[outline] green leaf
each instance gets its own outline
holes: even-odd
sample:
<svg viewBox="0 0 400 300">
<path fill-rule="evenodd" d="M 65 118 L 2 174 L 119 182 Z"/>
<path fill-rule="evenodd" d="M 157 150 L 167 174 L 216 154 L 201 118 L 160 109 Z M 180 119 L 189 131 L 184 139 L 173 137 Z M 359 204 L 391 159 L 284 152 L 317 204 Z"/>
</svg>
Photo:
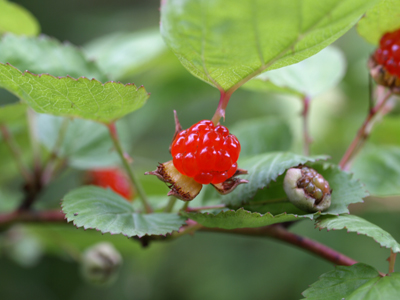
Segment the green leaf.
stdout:
<svg viewBox="0 0 400 300">
<path fill-rule="evenodd" d="M 92 59 L 96 60 L 100 67 L 114 80 L 120 80 L 138 72 L 143 71 L 143 67 L 148 67 L 154 65 L 157 61 L 167 50 L 166 46 L 161 37 L 159 30 L 150 29 L 132 33 L 114 33 L 97 39 L 91 42 L 84 47 L 86 55 Z"/>
<path fill-rule="evenodd" d="M 379 272 L 370 266 L 362 263 L 358 263 L 351 266 L 337 266 L 334 270 L 321 275 L 318 281 L 314 283 L 306 290 L 302 293 L 306 300 L 335 300 L 347 298 L 351 293 L 371 280 L 379 281 Z M 382 298 L 386 300 L 391 298 Z"/>
<path fill-rule="evenodd" d="M 298 63 L 276 70 L 266 72 L 254 78 L 246 83 L 243 87 L 255 90 L 262 90 L 274 92 L 285 92 L 290 94 L 299 95 L 303 97 L 307 96 L 313 98 L 322 93 L 336 86 L 344 76 L 346 67 L 346 62 L 343 53 L 335 47 L 329 46 L 317 54 Z"/>
<path fill-rule="evenodd" d="M 232 127 L 230 128 L 230 132 L 236 136 L 240 142 L 241 148 L 240 156 L 243 157 L 274 151 L 285 151 L 289 150 L 292 144 L 292 133 L 288 124 L 282 119 L 274 117 L 260 119 L 248 120 L 237 123 Z"/>
<path fill-rule="evenodd" d="M 374 126 L 373 130 L 369 139 L 369 142 L 373 143 L 377 145 L 395 145 L 400 146 L 400 118 L 395 115 L 385 115 L 381 122 L 377 122 Z"/>
<path fill-rule="evenodd" d="M 112 234 L 122 234 L 129 237 L 136 236 L 141 237 L 145 235 L 164 235 L 178 230 L 185 222 L 185 218 L 172 213 L 163 213 L 141 214 L 134 211 L 131 204 L 123 198 L 109 189 L 104 189 L 93 186 L 86 186 L 74 190 L 65 195 L 62 204 L 62 208 L 66 216 L 68 222 L 73 221 L 74 225 L 85 229 L 94 228 L 104 233 L 108 232 Z"/>
<path fill-rule="evenodd" d="M 0 35 L 7 32 L 13 33 L 21 35 L 36 35 L 40 32 L 40 28 L 39 24 L 35 18 L 31 13 L 21 6 L 15 3 L 6 1 L 0 1 Z"/>
<path fill-rule="evenodd" d="M 223 197 L 223 202 L 230 205 L 236 206 L 247 201 L 255 196 L 258 190 L 267 187 L 271 181 L 276 180 L 277 177 L 285 172 L 288 168 L 315 161 L 321 159 L 326 159 L 326 156 L 322 156 L 308 157 L 287 152 L 273 152 L 250 157 L 243 159 L 239 159 L 238 164 L 239 168 L 248 170 L 248 175 L 244 177 L 249 183 L 241 185 L 231 193 Z"/>
<path fill-rule="evenodd" d="M 27 102 L 36 112 L 64 116 L 79 117 L 100 122 L 110 123 L 143 106 L 149 96 L 143 86 L 138 88 L 133 84 L 128 84 L 124 85 L 116 82 L 108 82 L 104 84 L 94 79 L 90 80 L 84 77 L 77 79 L 66 77 L 57 78 L 47 74 L 37 75 L 27 72 L 22 73 L 17 69 L 7 64 L 0 64 L 0 86 L 6 89 Z"/>
<path fill-rule="evenodd" d="M 392 273 L 388 276 L 382 277 L 377 277 L 372 279 L 360 287 L 352 293 L 345 300 L 365 300 L 388 299 L 398 299 L 399 295 L 400 285 L 400 273 Z"/>
<path fill-rule="evenodd" d="M 359 178 L 366 186 L 371 195 L 376 196 L 383 196 L 400 195 L 400 147 L 394 146 L 376 146 L 374 147 L 370 146 L 363 149 L 360 154 L 353 163 L 352 170 L 357 178 Z"/>
<path fill-rule="evenodd" d="M 21 120 L 22 119 L 26 116 L 26 113 L 27 105 L 22 103 L 15 103 L 17 104 L 13 104 L 2 106 L 0 106 L 0 125 L 2 124 L 6 124 Z"/>
<path fill-rule="evenodd" d="M 67 159 L 69 165 L 78 169 L 84 169 L 103 168 L 118 165 L 121 161 L 116 151 L 113 151 L 113 144 L 108 131 L 106 127 L 92 121 L 80 119 L 75 119 L 69 120 L 65 118 L 42 114 L 37 114 L 37 120 L 38 132 L 40 141 L 49 151 L 53 151 L 54 147 L 58 142 L 61 131 L 65 129 L 64 137 L 62 143 L 58 145 L 57 157 L 62 157 Z M 121 127 L 117 126 L 118 130 Z"/>
<path fill-rule="evenodd" d="M 400 0 L 380 0 L 374 7 L 367 11 L 365 15 L 359 22 L 357 26 L 358 33 L 367 41 L 378 46 L 381 36 L 387 32 L 396 30 L 400 28 Z"/>
<path fill-rule="evenodd" d="M 314 0 L 300 1 L 296 0 L 276 1 L 205 0 L 201 1 L 181 0 L 162 1 L 161 10 L 161 33 L 167 43 L 184 66 L 195 76 L 224 91 L 233 91 L 248 80 L 264 71 L 280 68 L 300 61 L 315 54 L 337 39 L 353 26 L 362 15 L 377 0 Z"/>
<path fill-rule="evenodd" d="M 362 234 L 372 238 L 378 243 L 382 246 L 387 248 L 391 248 L 393 252 L 400 252 L 400 246 L 392 236 L 381 228 L 376 225 L 369 222 L 357 216 L 351 215 L 341 215 L 337 216 L 329 215 L 318 217 L 316 223 L 316 227 L 320 229 L 326 228 L 328 230 L 334 230 L 347 229 L 348 232 L 357 232 L 357 234 Z"/>
<path fill-rule="evenodd" d="M 87 59 L 81 50 L 69 43 L 62 44 L 55 39 L 42 35 L 38 37 L 17 36 L 9 34 L 2 37 L 0 41 L 0 62 L 8 63 L 23 71 L 27 70 L 35 74 L 46 73 L 56 76 L 70 76 L 76 78 L 83 76 L 90 78 L 95 78 L 101 82 L 109 80 L 99 68 L 96 63 Z"/>
<path fill-rule="evenodd" d="M 215 227 L 225 229 L 247 228 L 260 227 L 270 225 L 277 223 L 288 222 L 297 220 L 299 218 L 297 216 L 285 213 L 274 216 L 270 213 L 262 214 L 255 212 L 250 212 L 241 208 L 235 211 L 233 210 L 222 211 L 215 213 L 203 212 L 205 213 L 197 212 L 185 212 L 181 211 L 180 214 L 195 221 L 200 224 L 206 227 L 215 228 Z"/>
</svg>

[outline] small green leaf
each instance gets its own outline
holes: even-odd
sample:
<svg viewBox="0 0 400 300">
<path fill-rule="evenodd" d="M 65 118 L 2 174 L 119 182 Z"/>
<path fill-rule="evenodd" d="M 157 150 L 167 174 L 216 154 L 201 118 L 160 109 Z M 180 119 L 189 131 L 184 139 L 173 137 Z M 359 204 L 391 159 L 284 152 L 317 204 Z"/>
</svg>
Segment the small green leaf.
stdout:
<svg viewBox="0 0 400 300">
<path fill-rule="evenodd" d="M 123 84 L 115 82 L 108 82 L 104 84 L 94 79 L 90 80 L 84 77 L 77 79 L 66 77 L 57 78 L 47 74 L 37 75 L 27 72 L 22 73 L 17 69 L 7 64 L 0 64 L 0 87 L 2 87 L 24 100 L 37 112 L 63 116 L 79 117 L 105 123 L 110 123 L 139 108 L 144 105 L 149 96 L 143 86 L 138 88 L 133 84 Z"/>
<path fill-rule="evenodd" d="M 346 67 L 346 62 L 343 53 L 335 47 L 329 46 L 317 54 L 302 61 L 296 64 L 275 70 L 266 72 L 254 78 L 246 83 L 243 87 L 255 90 L 262 90 L 274 92 L 285 92 L 290 94 L 299 95 L 303 97 L 307 96 L 313 98 L 322 93 L 336 86 L 344 76 Z"/>
<path fill-rule="evenodd" d="M 22 119 L 26 116 L 26 113 L 27 105 L 22 103 L 15 103 L 17 104 L 13 104 L 2 106 L 0 106 L 0 125 L 2 124 L 6 124 L 21 120 Z"/>
<path fill-rule="evenodd" d="M 358 33 L 366 40 L 374 45 L 378 45 L 381 37 L 387 32 L 393 31 L 399 29 L 400 29 L 400 0 L 381 0 L 374 7 L 367 11 L 365 15 L 359 22 L 357 26 Z"/>
<path fill-rule="evenodd" d="M 40 32 L 40 28 L 39 24 L 35 18 L 31 13 L 21 6 L 15 3 L 6 1 L 2 0 L 4 1 L 0 1 L 0 35 L 8 32 L 21 35 L 36 35 Z"/>
<path fill-rule="evenodd" d="M 223 197 L 223 202 L 230 205 L 236 206 L 247 201 L 255 196 L 258 190 L 267 187 L 271 181 L 276 180 L 277 177 L 285 172 L 288 168 L 315 161 L 321 159 L 326 159 L 326 156 L 322 156 L 308 157 L 287 152 L 274 152 L 259 155 L 238 160 L 238 167 L 249 171 L 247 176 L 242 177 L 249 181 L 249 183 L 241 185 L 231 193 Z"/>
<path fill-rule="evenodd" d="M 172 213 L 164 213 L 142 214 L 134 212 L 131 204 L 123 198 L 109 189 L 104 189 L 93 186 L 86 186 L 74 190 L 65 195 L 62 204 L 62 208 L 66 216 L 68 222 L 73 221 L 74 225 L 85 229 L 94 228 L 104 233 L 108 232 L 112 234 L 122 234 L 129 237 L 136 236 L 141 237 L 145 235 L 165 235 L 178 230 L 185 222 L 185 218 Z"/>
<path fill-rule="evenodd" d="M 42 35 L 38 37 L 14 36 L 16 35 L 7 34 L 0 39 L 0 62 L 5 63 L 9 63 L 18 69 L 23 71 L 27 70 L 35 74 L 46 73 L 56 76 L 70 76 L 75 78 L 82 77 L 95 78 L 101 82 L 109 80 L 100 69 L 95 62 L 88 60 L 80 49 L 69 43 L 62 44 L 55 39 Z"/>
<path fill-rule="evenodd" d="M 385 196 L 400 195 L 400 147 L 394 146 L 379 146 L 373 147 L 371 146 L 367 148 L 364 148 L 358 157 L 357 157 L 352 166 L 352 170 L 357 178 L 359 178 L 366 186 L 371 195 L 376 196 Z"/>
<path fill-rule="evenodd" d="M 263 214 L 247 211 L 242 208 L 235 211 L 233 210 L 222 211 L 215 213 L 203 212 L 205 213 L 197 212 L 180 212 L 181 215 L 191 219 L 202 225 L 206 227 L 215 228 L 231 229 L 242 228 L 247 228 L 260 227 L 270 225 L 277 223 L 288 222 L 298 220 L 297 216 L 290 214 L 283 213 L 275 216 L 269 213 Z"/>
<path fill-rule="evenodd" d="M 264 71 L 280 68 L 300 61 L 317 53 L 341 36 L 357 22 L 364 12 L 374 4 L 377 0 L 316 0 L 300 1 L 296 0 L 274 1 L 205 0 L 201 1 L 181 0 L 162 1 L 161 8 L 161 33 L 167 43 L 184 66 L 194 75 L 223 91 L 229 90 L 233 91 L 248 80 Z"/>
<path fill-rule="evenodd" d="M 306 300 L 331 300 L 346 299 L 351 293 L 371 280 L 379 281 L 379 272 L 370 266 L 362 263 L 358 263 L 351 266 L 337 266 L 334 270 L 321 275 L 318 281 L 314 283 L 306 290 L 302 293 Z M 382 298 L 386 300 L 391 298 Z"/>
<path fill-rule="evenodd" d="M 90 58 L 95 59 L 101 68 L 114 80 L 120 80 L 138 72 L 143 71 L 144 66 L 149 66 L 155 64 L 158 59 L 166 52 L 167 48 L 161 37 L 159 30 L 144 30 L 139 32 L 129 33 L 114 33 L 97 39 L 91 42 L 84 47 L 86 53 Z"/>
<path fill-rule="evenodd" d="M 108 131 L 106 127 L 92 121 L 80 119 L 74 119 L 68 120 L 66 118 L 43 114 L 37 114 L 37 120 L 38 132 L 41 143 L 51 152 L 57 143 L 62 130 L 65 130 L 63 141 L 58 147 L 57 153 L 58 157 L 66 158 L 69 166 L 79 169 L 85 169 L 102 168 L 120 165 L 120 158 L 117 153 L 113 149 L 113 144 Z M 122 131 L 118 130 L 120 136 Z M 117 129 L 121 129 L 118 125 Z"/>
<path fill-rule="evenodd" d="M 237 123 L 236 125 L 230 128 L 230 132 L 236 136 L 240 142 L 241 146 L 241 150 L 240 155 L 242 158 L 248 156 L 269 152 L 278 151 L 288 151 L 292 144 L 292 133 L 288 124 L 282 119 L 274 117 L 245 121 Z"/>
<path fill-rule="evenodd" d="M 399 299 L 400 281 L 400 273 L 396 273 L 392 273 L 388 276 L 382 277 L 376 277 L 370 280 L 352 293 L 345 300 L 362 300 L 393 299 Z"/>
<path fill-rule="evenodd" d="M 355 232 L 358 234 L 362 234 L 372 238 L 378 243 L 382 246 L 387 248 L 391 248 L 393 252 L 400 252 L 400 246 L 392 236 L 381 228 L 376 225 L 369 222 L 357 216 L 351 215 L 341 215 L 337 216 L 329 215 L 318 217 L 316 223 L 316 227 L 320 229 L 326 228 L 328 230 L 334 230 L 347 229 L 348 232 Z"/>
</svg>

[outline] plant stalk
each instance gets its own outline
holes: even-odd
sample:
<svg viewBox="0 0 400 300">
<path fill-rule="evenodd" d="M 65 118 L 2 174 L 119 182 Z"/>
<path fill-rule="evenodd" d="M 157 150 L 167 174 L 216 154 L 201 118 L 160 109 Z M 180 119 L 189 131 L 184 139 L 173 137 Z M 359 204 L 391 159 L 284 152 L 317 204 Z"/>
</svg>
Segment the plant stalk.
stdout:
<svg viewBox="0 0 400 300">
<path fill-rule="evenodd" d="M 130 166 L 126 156 L 125 156 L 118 136 L 116 127 L 115 123 L 106 124 L 108 129 L 115 148 L 117 151 L 126 170 L 129 178 L 136 191 L 137 192 L 142 203 L 145 209 L 146 213 L 152 213 L 153 210 L 148 201 L 147 196 L 143 188 L 135 174 L 132 170 Z"/>
<path fill-rule="evenodd" d="M 309 134 L 308 119 L 309 112 L 309 108 L 311 100 L 308 96 L 304 96 L 303 101 L 303 110 L 302 114 L 303 126 L 303 141 L 304 139 L 303 151 L 305 156 L 309 156 L 310 154 L 310 145 L 312 141 L 312 140 Z"/>
<path fill-rule="evenodd" d="M 28 108 L 27 111 L 28 128 L 29 132 L 32 151 L 33 155 L 34 171 L 35 174 L 41 174 L 41 167 L 42 169 L 41 162 L 42 164 L 40 149 L 38 133 L 37 128 L 36 116 L 35 112 L 32 108 Z"/>
<path fill-rule="evenodd" d="M 391 249 L 391 253 L 389 258 L 388 259 L 389 263 L 389 267 L 388 276 L 389 274 L 394 272 L 395 262 L 397 254 L 398 253 L 394 253 Z"/>
<path fill-rule="evenodd" d="M 171 196 L 167 204 L 164 209 L 164 212 L 168 212 L 168 213 L 172 211 L 175 204 L 177 200 L 177 198 L 172 196 Z"/>
<path fill-rule="evenodd" d="M 225 121 L 225 111 L 230 99 L 232 92 L 225 92 L 224 90 L 220 90 L 220 98 L 218 106 L 214 115 L 212 119 L 213 124 L 214 123 L 215 127 L 219 122 L 221 118 L 222 117 Z"/>
</svg>

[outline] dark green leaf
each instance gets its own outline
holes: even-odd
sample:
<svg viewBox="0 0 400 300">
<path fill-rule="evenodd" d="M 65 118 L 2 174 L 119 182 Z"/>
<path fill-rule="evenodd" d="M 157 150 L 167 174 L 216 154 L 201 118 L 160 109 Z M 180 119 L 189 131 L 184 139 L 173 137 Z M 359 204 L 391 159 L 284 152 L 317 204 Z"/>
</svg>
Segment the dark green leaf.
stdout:
<svg viewBox="0 0 400 300">
<path fill-rule="evenodd" d="M 305 96 L 312 98 L 336 86 L 341 80 L 345 73 L 346 63 L 344 56 L 340 50 L 332 46 L 324 49 L 319 53 L 296 64 L 275 70 L 266 72 L 254 78 L 245 84 L 244 87 L 255 90 L 262 90 L 274 92 L 279 92 L 279 88 L 283 92 L 296 95 Z"/>
<path fill-rule="evenodd" d="M 387 32 L 396 30 L 400 28 L 400 0 L 381 0 L 374 7 L 367 11 L 365 15 L 359 22 L 357 28 L 359 34 L 369 42 L 373 44 L 378 45 L 379 41 L 383 34 Z"/>
<path fill-rule="evenodd" d="M 143 214 L 134 212 L 132 205 L 123 198 L 109 189 L 104 189 L 92 186 L 85 186 L 72 191 L 65 196 L 62 203 L 63 211 L 66 215 L 68 222 L 72 221 L 78 227 L 83 227 L 84 229 L 93 228 L 99 230 L 103 233 L 120 234 L 130 237 L 135 236 L 141 237 L 145 235 L 164 235 L 178 230 L 185 222 L 185 218 L 172 213 L 163 213 Z"/>
<path fill-rule="evenodd" d="M 28 11 L 21 6 L 15 3 L 9 2 L 5 0 L 1 0 L 0 3 L 0 35 L 8 32 L 17 34 L 22 35 L 36 35 L 40 32 L 40 28 L 39 24 L 33 15 Z"/>
<path fill-rule="evenodd" d="M 5 63 L 9 63 L 15 67 L 22 71 L 28 70 L 30 72 L 38 74 L 43 73 L 47 73 L 56 76 L 70 76 L 75 78 L 82 77 L 94 78 L 103 82 L 109 80 L 95 63 L 87 59 L 81 50 L 71 44 L 67 43 L 62 44 L 55 39 L 42 35 L 38 37 L 17 36 L 9 34 L 3 37 L 0 42 L 0 62 Z"/>
<path fill-rule="evenodd" d="M 394 146 L 379 146 L 373 147 L 371 146 L 364 149 L 356 159 L 353 164 L 352 169 L 356 177 L 360 179 L 366 186 L 371 195 L 376 196 L 383 196 L 400 195 L 400 147 Z"/>
<path fill-rule="evenodd" d="M 342 35 L 355 24 L 362 14 L 376 2 L 375 0 L 328 0 L 324 1 L 316 0 L 300 1 L 296 0 L 276 1 L 205 0 L 201 1 L 181 0 L 162 1 L 161 10 L 161 32 L 164 38 L 184 66 L 195 76 L 222 90 L 235 89 L 263 71 L 275 69 L 296 63 L 317 53 Z"/>
<path fill-rule="evenodd" d="M 77 117 L 108 123 L 112 122 L 141 107 L 149 97 L 144 87 L 137 88 L 134 84 L 124 84 L 113 82 L 108 82 L 104 84 L 94 79 L 90 80 L 84 77 L 77 79 L 66 77 L 57 78 L 47 74 L 37 75 L 28 72 L 22 73 L 17 69 L 7 64 L 0 64 L 0 86 L 6 89 L 27 102 L 34 110 L 40 113 L 46 113 L 55 115 Z"/>
<path fill-rule="evenodd" d="M 371 280 L 379 281 L 379 273 L 373 267 L 360 263 L 350 266 L 337 266 L 334 270 L 321 275 L 318 281 L 312 284 L 303 294 L 307 300 L 335 300 L 347 298 L 351 293 Z"/>
<path fill-rule="evenodd" d="M 385 231 L 381 228 L 376 225 L 369 222 L 357 216 L 351 215 L 341 215 L 337 216 L 329 215 L 325 215 L 327 216 L 322 216 L 317 219 L 316 224 L 317 228 L 321 229 L 325 228 L 329 231 L 330 230 L 334 230 L 347 229 L 348 232 L 355 232 L 358 234 L 362 234 L 372 238 L 383 247 L 391 248 L 393 252 L 400 252 L 400 246 L 397 242 L 389 233 Z"/>
</svg>

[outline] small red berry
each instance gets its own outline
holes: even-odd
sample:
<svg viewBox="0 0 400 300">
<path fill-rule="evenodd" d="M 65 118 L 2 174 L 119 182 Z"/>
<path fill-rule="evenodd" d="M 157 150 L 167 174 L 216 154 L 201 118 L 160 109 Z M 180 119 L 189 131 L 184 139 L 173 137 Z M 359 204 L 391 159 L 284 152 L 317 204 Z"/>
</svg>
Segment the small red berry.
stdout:
<svg viewBox="0 0 400 300">
<path fill-rule="evenodd" d="M 109 188 L 123 197 L 128 200 L 133 199 L 134 193 L 132 188 L 127 178 L 124 173 L 120 170 L 115 168 L 111 168 L 109 169 L 103 169 L 93 170 L 89 171 L 89 183 L 97 186 L 105 188 Z"/>
<path fill-rule="evenodd" d="M 386 33 L 383 35 L 380 41 L 380 47 L 374 52 L 374 57 L 377 63 L 385 67 L 386 70 L 391 74 L 400 77 L 400 29 L 395 31 Z"/>
<path fill-rule="evenodd" d="M 237 161 L 239 157 L 241 147 L 239 141 L 235 136 L 230 134 L 228 129 L 224 126 L 220 125 L 216 126 L 209 120 L 202 120 L 192 126 L 188 129 L 180 132 L 176 137 L 172 144 L 171 151 L 173 158 L 173 163 L 177 170 L 183 174 L 192 178 L 197 182 L 203 184 L 218 184 L 223 182 L 232 177 L 235 173 L 237 169 Z"/>
</svg>

